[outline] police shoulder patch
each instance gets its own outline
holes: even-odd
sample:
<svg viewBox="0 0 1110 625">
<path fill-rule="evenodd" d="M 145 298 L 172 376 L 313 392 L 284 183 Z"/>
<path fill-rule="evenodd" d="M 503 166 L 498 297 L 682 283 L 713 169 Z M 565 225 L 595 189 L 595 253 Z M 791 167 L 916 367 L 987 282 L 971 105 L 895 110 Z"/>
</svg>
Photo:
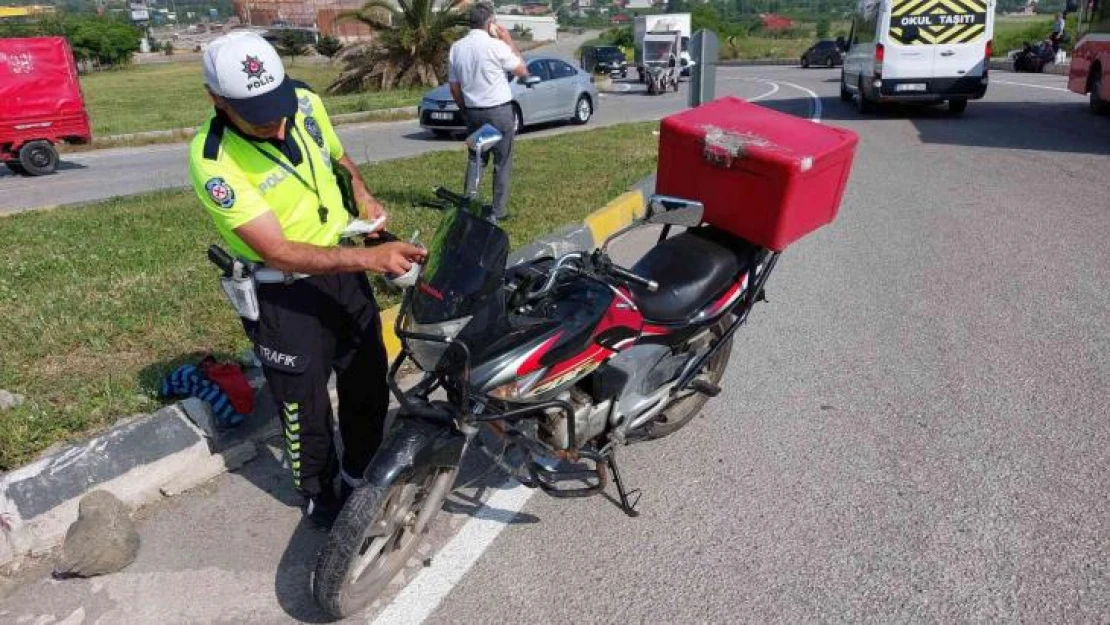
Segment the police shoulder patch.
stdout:
<svg viewBox="0 0 1110 625">
<path fill-rule="evenodd" d="M 298 97 L 298 108 L 300 112 L 304 115 L 308 116 L 314 114 L 314 108 L 311 101 L 309 97 L 305 96 L 300 96 L 302 97 Z"/>
<path fill-rule="evenodd" d="M 211 199 L 222 208 L 227 209 L 232 207 L 235 202 L 235 194 L 231 186 L 222 178 L 219 177 L 209 178 L 205 185 L 205 188 Z"/>
<path fill-rule="evenodd" d="M 319 147 L 324 147 L 324 141 L 321 129 L 318 123 L 313 116 L 307 116 L 304 121 L 305 129 Z"/>
</svg>

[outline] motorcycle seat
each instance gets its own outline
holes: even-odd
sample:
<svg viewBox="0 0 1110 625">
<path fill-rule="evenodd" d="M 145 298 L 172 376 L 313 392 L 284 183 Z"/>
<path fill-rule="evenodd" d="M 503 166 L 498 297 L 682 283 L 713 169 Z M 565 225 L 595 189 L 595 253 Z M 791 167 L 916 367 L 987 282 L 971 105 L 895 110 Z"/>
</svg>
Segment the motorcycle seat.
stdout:
<svg viewBox="0 0 1110 625">
<path fill-rule="evenodd" d="M 661 322 L 683 322 L 719 295 L 733 282 L 755 250 L 752 245 L 708 227 L 688 230 L 667 240 L 648 251 L 632 268 L 634 273 L 658 283 L 658 291 L 652 292 L 635 284 L 630 288 L 645 319 Z"/>
</svg>

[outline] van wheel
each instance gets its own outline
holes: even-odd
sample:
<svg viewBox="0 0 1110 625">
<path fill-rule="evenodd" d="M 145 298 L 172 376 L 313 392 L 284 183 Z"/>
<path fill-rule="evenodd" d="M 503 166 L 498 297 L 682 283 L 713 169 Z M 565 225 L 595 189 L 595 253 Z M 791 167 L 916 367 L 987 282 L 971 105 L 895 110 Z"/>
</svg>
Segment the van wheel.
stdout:
<svg viewBox="0 0 1110 625">
<path fill-rule="evenodd" d="M 1096 67 L 1092 72 L 1092 76 L 1089 87 L 1089 107 L 1092 113 L 1102 115 L 1110 114 L 1110 101 L 1103 100 L 1100 95 L 1102 86 L 1101 69 Z"/>
<path fill-rule="evenodd" d="M 862 77 L 858 84 L 858 92 L 856 95 L 856 107 L 858 112 L 862 115 L 866 115 L 872 113 L 874 110 L 874 104 L 868 99 L 864 90 L 864 85 Z"/>
<path fill-rule="evenodd" d="M 46 175 L 54 172 L 58 161 L 58 154 L 52 144 L 44 140 L 37 140 L 26 143 L 19 151 L 19 161 L 26 173 L 33 176 Z"/>
<path fill-rule="evenodd" d="M 963 113 L 966 109 L 969 101 L 965 99 L 953 99 L 948 102 L 948 108 L 950 113 L 958 115 Z"/>
<path fill-rule="evenodd" d="M 852 93 L 848 90 L 844 74 L 842 73 L 840 84 L 840 100 L 843 102 L 850 102 L 852 99 Z"/>
</svg>

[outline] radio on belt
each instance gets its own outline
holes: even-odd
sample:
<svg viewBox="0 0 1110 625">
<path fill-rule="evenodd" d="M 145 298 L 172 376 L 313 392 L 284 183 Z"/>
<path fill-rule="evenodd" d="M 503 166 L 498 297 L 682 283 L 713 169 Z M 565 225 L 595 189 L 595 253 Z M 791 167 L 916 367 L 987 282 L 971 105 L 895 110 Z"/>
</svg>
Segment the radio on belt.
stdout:
<svg viewBox="0 0 1110 625">
<path fill-rule="evenodd" d="M 705 207 L 704 222 L 774 251 L 782 251 L 786 246 L 835 219 L 847 184 L 858 140 L 854 132 L 789 115 L 730 96 L 719 98 L 701 106 L 664 118 L 661 124 L 656 192 L 702 202 Z"/>
</svg>

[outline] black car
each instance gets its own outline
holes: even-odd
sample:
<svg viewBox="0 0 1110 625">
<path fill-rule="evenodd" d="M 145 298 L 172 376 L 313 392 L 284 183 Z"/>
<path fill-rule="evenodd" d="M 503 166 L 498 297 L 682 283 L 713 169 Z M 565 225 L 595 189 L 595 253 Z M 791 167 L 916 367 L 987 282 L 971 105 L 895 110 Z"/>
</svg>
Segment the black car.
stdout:
<svg viewBox="0 0 1110 625">
<path fill-rule="evenodd" d="M 622 77 L 627 77 L 627 60 L 621 50 L 615 46 L 584 46 L 582 50 L 580 65 L 582 69 L 590 73 L 602 73 L 612 75 L 618 74 Z"/>
<path fill-rule="evenodd" d="M 808 67 L 811 65 L 822 65 L 828 67 L 832 67 L 843 64 L 843 52 L 842 47 L 838 41 L 830 40 L 823 40 L 816 43 L 805 51 L 801 57 L 801 63 L 802 67 Z"/>
</svg>

